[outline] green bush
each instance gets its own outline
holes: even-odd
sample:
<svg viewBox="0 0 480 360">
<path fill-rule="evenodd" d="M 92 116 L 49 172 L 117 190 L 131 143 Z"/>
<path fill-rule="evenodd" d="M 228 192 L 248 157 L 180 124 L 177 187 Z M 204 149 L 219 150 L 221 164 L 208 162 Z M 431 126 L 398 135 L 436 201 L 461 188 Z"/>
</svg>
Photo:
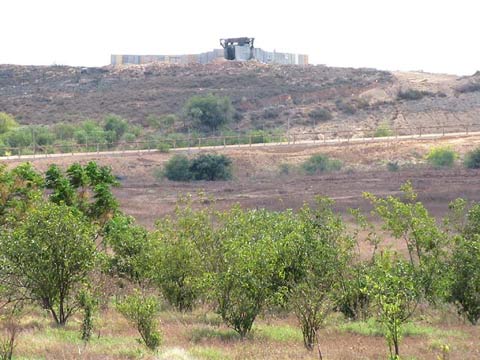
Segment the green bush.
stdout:
<svg viewBox="0 0 480 360">
<path fill-rule="evenodd" d="M 195 158 L 191 161 L 190 170 L 194 180 L 205 180 L 210 181 L 223 180 L 227 180 L 231 179 L 232 175 L 231 170 L 231 161 L 228 157 L 224 155 L 208 154 L 201 154 Z"/>
<path fill-rule="evenodd" d="M 167 178 L 172 181 L 188 181 L 192 179 L 192 174 L 190 170 L 190 162 L 187 156 L 183 155 L 174 155 L 167 163 L 164 168 L 164 174 Z"/>
<path fill-rule="evenodd" d="M 470 169 L 476 169 L 480 168 L 480 147 L 476 149 L 469 152 L 466 156 L 464 162 L 465 167 L 466 167 Z"/>
<path fill-rule="evenodd" d="M 302 168 L 306 173 L 311 175 L 316 173 L 325 172 L 329 172 L 336 171 L 341 169 L 342 165 L 341 161 L 336 159 L 331 159 L 327 156 L 322 154 L 315 154 L 317 155 L 312 155 L 309 159 L 302 164 Z"/>
<path fill-rule="evenodd" d="M 213 131 L 217 130 L 227 123 L 231 121 L 233 116 L 234 110 L 231 101 L 228 97 L 219 97 L 212 94 L 205 96 L 194 96 L 187 101 L 184 107 L 184 112 L 186 117 L 196 123 L 197 127 L 204 128 Z"/>
<path fill-rule="evenodd" d="M 383 123 L 379 124 L 373 135 L 375 137 L 386 137 L 393 136 L 393 132 L 388 124 L 389 123 Z"/>
<path fill-rule="evenodd" d="M 314 110 L 310 111 L 309 116 L 311 118 L 315 120 L 322 121 L 326 121 L 331 119 L 333 117 L 332 116 L 329 110 L 324 108 L 315 108 Z"/>
<path fill-rule="evenodd" d="M 170 180 L 175 181 L 204 180 L 210 181 L 223 180 L 228 180 L 232 178 L 231 167 L 231 159 L 224 155 L 208 154 L 202 154 L 190 160 L 184 155 L 175 155 L 169 160 L 165 166 L 163 173 L 165 177 Z"/>
<path fill-rule="evenodd" d="M 6 133 L 7 132 L 18 126 L 18 124 L 15 120 L 13 116 L 4 112 L 0 112 L 0 134 Z"/>
<path fill-rule="evenodd" d="M 159 304 L 157 300 L 154 296 L 142 296 L 139 292 L 125 298 L 124 300 L 117 304 L 117 310 L 131 323 L 135 326 L 141 337 L 142 342 L 151 350 L 156 350 L 161 343 L 161 335 L 157 328 L 155 318 L 159 311 Z"/>
<path fill-rule="evenodd" d="M 447 147 L 438 147 L 434 148 L 428 153 L 426 158 L 429 164 L 430 164 L 436 168 L 449 167 L 453 167 L 457 154 L 453 150 Z"/>
<path fill-rule="evenodd" d="M 109 115 L 104 119 L 104 123 L 103 127 L 104 131 L 109 132 L 113 132 L 114 134 L 114 139 L 111 140 L 117 141 L 122 137 L 127 130 L 128 129 L 128 125 L 127 121 L 120 117 L 115 115 Z"/>
</svg>

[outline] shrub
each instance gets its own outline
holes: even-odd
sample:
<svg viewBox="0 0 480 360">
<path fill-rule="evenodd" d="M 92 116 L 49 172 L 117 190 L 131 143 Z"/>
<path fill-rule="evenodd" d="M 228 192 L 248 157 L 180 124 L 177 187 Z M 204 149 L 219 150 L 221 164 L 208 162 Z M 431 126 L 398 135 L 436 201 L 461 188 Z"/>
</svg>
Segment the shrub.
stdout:
<svg viewBox="0 0 480 360">
<path fill-rule="evenodd" d="M 231 159 L 224 155 L 208 154 L 202 154 L 190 160 L 184 155 L 176 155 L 171 158 L 165 166 L 163 173 L 169 180 L 176 181 L 203 180 L 211 181 L 222 180 L 228 180 L 232 178 L 231 167 Z"/>
<path fill-rule="evenodd" d="M 448 167 L 452 167 L 457 156 L 455 152 L 449 148 L 445 147 L 438 147 L 432 149 L 427 155 L 426 159 L 433 167 L 437 168 Z"/>
<path fill-rule="evenodd" d="M 90 340 L 92 333 L 94 324 L 93 322 L 94 318 L 94 314 L 96 310 L 98 304 L 98 300 L 88 291 L 85 290 L 80 292 L 79 297 L 79 306 L 83 311 L 83 318 L 81 328 L 81 339 L 86 342 Z"/>
<path fill-rule="evenodd" d="M 470 152 L 466 155 L 464 162 L 465 167 L 469 168 L 470 169 L 476 169 L 480 168 L 480 147 Z"/>
<path fill-rule="evenodd" d="M 128 128 L 128 124 L 127 121 L 118 116 L 114 115 L 108 115 L 104 120 L 104 125 L 103 127 L 106 132 L 112 132 L 116 135 L 114 140 L 117 141 L 121 138 Z"/>
<path fill-rule="evenodd" d="M 167 163 L 164 168 L 164 174 L 167 178 L 172 181 L 188 181 L 192 179 L 192 174 L 190 170 L 190 162 L 187 156 L 183 155 L 174 155 Z"/>
<path fill-rule="evenodd" d="M 331 119 L 333 117 L 332 116 L 329 110 L 324 108 L 318 108 L 320 107 L 316 108 L 309 113 L 309 117 L 315 120 L 322 121 L 326 121 Z"/>
<path fill-rule="evenodd" d="M 392 136 L 393 134 L 393 132 L 388 124 L 389 123 L 383 122 L 378 126 L 373 135 L 375 137 L 385 137 Z"/>
<path fill-rule="evenodd" d="M 400 90 L 397 95 L 397 98 L 401 100 L 419 100 L 426 96 L 431 96 L 432 94 L 431 92 L 418 90 L 414 89 L 409 89 L 405 90 Z"/>
<path fill-rule="evenodd" d="M 194 180 L 205 180 L 209 181 L 222 180 L 227 180 L 232 178 L 231 169 L 231 160 L 224 155 L 208 154 L 202 154 L 195 158 L 191 161 L 190 170 Z"/>
<path fill-rule="evenodd" d="M 397 161 L 390 161 L 387 163 L 387 167 L 388 171 L 392 172 L 396 172 L 398 171 L 400 167 Z"/>
<path fill-rule="evenodd" d="M 4 112 L 0 112 L 0 134 L 6 133 L 7 132 L 12 129 L 17 127 L 18 125 L 13 116 L 9 114 Z"/>
<path fill-rule="evenodd" d="M 346 114 L 351 115 L 355 114 L 357 110 L 354 104 L 350 103 L 351 102 L 346 102 L 341 99 L 338 99 L 335 103 L 336 106 L 338 110 Z"/>
<path fill-rule="evenodd" d="M 201 127 L 214 131 L 220 128 L 224 125 L 232 120 L 234 110 L 231 101 L 228 97 L 219 97 L 212 94 L 205 96 L 194 96 L 187 101 L 184 107 L 184 112 L 186 117 L 196 123 Z"/>
<path fill-rule="evenodd" d="M 125 298 L 124 300 L 117 304 L 117 310 L 131 323 L 135 326 L 141 337 L 141 341 L 151 350 L 156 350 L 161 343 L 161 335 L 157 328 L 155 318 L 159 311 L 159 304 L 157 300 L 154 296 L 144 296 L 136 292 L 136 293 Z"/>
<path fill-rule="evenodd" d="M 323 172 L 330 172 L 340 170 L 342 166 L 342 164 L 339 160 L 335 159 L 331 159 L 327 156 L 322 154 L 316 154 L 318 155 L 313 155 L 306 161 L 302 165 L 303 170 L 308 174 L 312 175 L 313 174 Z"/>
</svg>

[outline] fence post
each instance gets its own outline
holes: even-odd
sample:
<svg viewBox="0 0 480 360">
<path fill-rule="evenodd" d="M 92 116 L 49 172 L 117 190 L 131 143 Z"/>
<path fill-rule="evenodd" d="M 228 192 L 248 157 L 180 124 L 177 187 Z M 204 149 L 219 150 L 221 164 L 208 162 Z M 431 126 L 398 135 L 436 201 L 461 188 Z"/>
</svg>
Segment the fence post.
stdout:
<svg viewBox="0 0 480 360">
<path fill-rule="evenodd" d="M 252 144 L 252 137 L 253 136 L 249 135 L 249 144 L 250 148 Z"/>
<path fill-rule="evenodd" d="M 198 147 L 200 150 L 201 144 L 201 138 L 198 138 Z"/>
<path fill-rule="evenodd" d="M 469 133 L 469 128 L 467 124 L 466 126 L 466 135 L 470 134 Z"/>
<path fill-rule="evenodd" d="M 223 140 L 223 145 L 225 149 L 226 147 L 226 139 L 224 135 Z"/>
</svg>

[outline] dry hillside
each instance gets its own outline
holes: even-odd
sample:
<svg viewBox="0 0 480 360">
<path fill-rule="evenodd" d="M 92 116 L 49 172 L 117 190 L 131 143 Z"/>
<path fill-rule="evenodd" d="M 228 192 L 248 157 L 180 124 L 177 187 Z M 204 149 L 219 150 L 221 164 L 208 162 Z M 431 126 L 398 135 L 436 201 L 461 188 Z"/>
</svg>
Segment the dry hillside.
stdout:
<svg viewBox="0 0 480 360">
<path fill-rule="evenodd" d="M 392 126 L 419 126 L 473 122 L 480 107 L 480 74 L 461 78 L 455 76 L 420 73 L 393 73 L 369 69 L 338 68 L 322 66 L 290 66 L 266 65 L 253 62 L 225 62 L 220 64 L 182 66 L 174 65 L 138 65 L 119 67 L 83 68 L 60 66 L 28 66 L 0 65 L 0 111 L 11 113 L 23 124 L 47 124 L 65 121 L 73 122 L 89 118 L 98 119 L 111 112 L 120 115 L 137 124 L 145 124 L 148 116 L 180 112 L 185 101 L 194 94 L 213 94 L 230 96 L 239 115 L 232 129 L 258 129 L 283 127 L 289 118 L 291 126 L 298 132 L 313 132 L 314 121 L 307 115 L 314 109 L 320 107 L 328 110 L 333 117 L 326 121 L 315 121 L 316 128 L 329 128 L 334 129 L 372 127 L 386 121 Z M 399 99 L 398 92 L 413 90 L 421 91 L 420 99 Z"/>
</svg>

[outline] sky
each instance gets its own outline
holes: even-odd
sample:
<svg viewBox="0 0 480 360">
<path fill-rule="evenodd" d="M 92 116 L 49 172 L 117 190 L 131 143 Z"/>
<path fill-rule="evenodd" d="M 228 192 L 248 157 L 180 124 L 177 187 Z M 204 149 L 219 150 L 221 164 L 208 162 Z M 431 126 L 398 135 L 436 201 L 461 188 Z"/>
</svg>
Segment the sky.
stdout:
<svg viewBox="0 0 480 360">
<path fill-rule="evenodd" d="M 0 0 L 0 64 L 102 66 L 110 63 L 110 54 L 175 54 L 198 53 L 219 48 L 218 38 L 247 36 L 256 38 L 255 46 L 263 49 L 308 54 L 312 63 L 333 66 L 378 68 L 388 70 L 417 70 L 464 75 L 469 75 L 480 69 L 480 2 L 475 0 L 309 0 L 272 1 L 250 0 L 155 0 Z"/>
</svg>

